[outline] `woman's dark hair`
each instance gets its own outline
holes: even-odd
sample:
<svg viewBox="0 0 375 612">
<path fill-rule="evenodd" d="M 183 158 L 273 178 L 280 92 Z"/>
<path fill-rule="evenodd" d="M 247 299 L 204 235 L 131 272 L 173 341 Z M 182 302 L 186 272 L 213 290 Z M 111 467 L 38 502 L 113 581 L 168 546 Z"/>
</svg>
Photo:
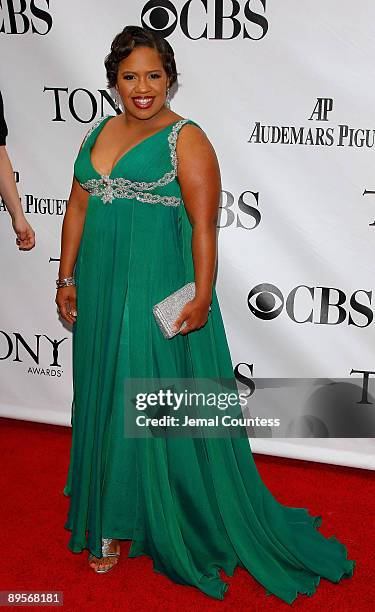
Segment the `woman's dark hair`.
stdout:
<svg viewBox="0 0 375 612">
<path fill-rule="evenodd" d="M 117 80 L 118 68 L 119 64 L 124 58 L 128 57 L 134 48 L 138 46 L 145 46 L 155 49 L 160 54 L 164 68 L 169 79 L 169 87 L 177 80 L 177 73 L 173 49 L 167 40 L 160 36 L 157 32 L 138 26 L 126 26 L 121 32 L 116 35 L 111 45 L 111 51 L 106 57 L 104 63 L 107 75 L 108 88 L 115 87 Z"/>
</svg>

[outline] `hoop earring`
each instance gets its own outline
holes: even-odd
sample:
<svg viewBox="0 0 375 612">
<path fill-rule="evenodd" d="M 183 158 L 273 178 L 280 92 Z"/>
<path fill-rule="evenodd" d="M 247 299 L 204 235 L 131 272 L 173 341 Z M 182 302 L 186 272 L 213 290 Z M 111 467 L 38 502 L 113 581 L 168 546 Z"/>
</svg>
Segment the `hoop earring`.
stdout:
<svg viewBox="0 0 375 612">
<path fill-rule="evenodd" d="M 166 97 L 165 104 L 167 108 L 170 108 L 170 88 L 167 88 L 167 92 Z"/>
</svg>

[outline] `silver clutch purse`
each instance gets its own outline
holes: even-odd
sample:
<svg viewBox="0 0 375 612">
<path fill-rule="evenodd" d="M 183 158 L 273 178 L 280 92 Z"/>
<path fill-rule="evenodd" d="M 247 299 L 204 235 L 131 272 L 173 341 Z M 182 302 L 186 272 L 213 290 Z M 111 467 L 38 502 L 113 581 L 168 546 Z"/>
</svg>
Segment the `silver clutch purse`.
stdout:
<svg viewBox="0 0 375 612">
<path fill-rule="evenodd" d="M 195 297 L 195 282 L 190 282 L 185 285 L 158 303 L 153 306 L 153 314 L 165 338 L 169 339 L 177 335 L 186 325 L 186 321 L 181 325 L 180 329 L 176 331 L 172 329 L 173 324 L 180 314 L 184 305 Z"/>
</svg>

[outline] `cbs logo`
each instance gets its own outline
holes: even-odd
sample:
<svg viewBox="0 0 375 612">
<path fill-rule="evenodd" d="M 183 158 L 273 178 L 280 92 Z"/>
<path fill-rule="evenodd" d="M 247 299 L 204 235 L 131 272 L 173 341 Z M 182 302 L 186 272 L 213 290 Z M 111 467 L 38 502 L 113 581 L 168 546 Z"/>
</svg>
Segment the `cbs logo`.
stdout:
<svg viewBox="0 0 375 612">
<path fill-rule="evenodd" d="M 141 22 L 143 27 L 157 31 L 165 38 L 171 35 L 179 24 L 182 33 L 191 40 L 207 39 L 222 40 L 227 40 L 241 37 L 245 39 L 258 40 L 263 39 L 268 30 L 268 22 L 264 14 L 266 7 L 266 0 L 258 0 L 263 8 L 263 13 L 258 13 L 251 8 L 255 0 L 246 0 L 241 7 L 238 0 L 218 0 L 209 3 L 205 0 L 189 0 L 181 7 L 179 15 L 173 3 L 168 0 L 149 0 L 144 6 L 141 13 Z"/>
</svg>

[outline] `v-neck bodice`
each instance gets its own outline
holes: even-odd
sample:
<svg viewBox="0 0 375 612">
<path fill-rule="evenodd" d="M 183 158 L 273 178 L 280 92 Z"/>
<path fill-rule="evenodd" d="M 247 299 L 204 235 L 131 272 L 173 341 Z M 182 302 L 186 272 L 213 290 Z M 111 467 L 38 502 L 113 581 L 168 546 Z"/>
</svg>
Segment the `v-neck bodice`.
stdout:
<svg viewBox="0 0 375 612">
<path fill-rule="evenodd" d="M 131 154 L 144 144 L 148 144 L 149 140 L 150 140 L 167 130 L 171 128 L 182 120 L 178 120 L 158 130 L 152 134 L 144 138 L 140 141 L 131 147 L 120 156 L 114 164 L 109 174 L 101 173 L 94 165 L 92 161 L 92 151 L 97 140 L 99 135 L 109 120 L 115 117 L 110 115 L 105 118 L 100 124 L 92 141 L 88 149 L 88 154 L 90 159 L 90 163 L 95 173 L 99 176 L 111 176 L 116 171 L 116 167 Z"/>
<path fill-rule="evenodd" d="M 178 134 L 183 125 L 190 123 L 200 126 L 192 120 L 183 118 L 168 125 L 140 141 L 123 154 L 117 161 L 108 175 L 102 174 L 92 165 L 91 152 L 99 134 L 109 120 L 115 116 L 107 115 L 92 126 L 86 135 L 74 165 L 74 173 L 81 186 L 89 192 L 92 196 L 100 198 L 103 203 L 110 203 L 118 199 L 134 199 L 145 202 L 176 206 L 181 203 L 181 193 L 177 179 L 177 163 L 176 146 Z"/>
</svg>

